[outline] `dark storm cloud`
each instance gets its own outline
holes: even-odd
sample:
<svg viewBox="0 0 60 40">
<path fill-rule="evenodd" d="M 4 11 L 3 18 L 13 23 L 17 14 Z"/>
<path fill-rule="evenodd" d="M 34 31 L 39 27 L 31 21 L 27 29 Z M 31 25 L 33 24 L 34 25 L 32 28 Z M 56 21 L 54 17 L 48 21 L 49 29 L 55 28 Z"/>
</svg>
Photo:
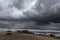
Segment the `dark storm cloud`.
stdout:
<svg viewBox="0 0 60 40">
<path fill-rule="evenodd" d="M 25 19 L 25 20 L 31 20 L 31 21 L 35 21 L 41 24 L 45 24 L 46 23 L 48 24 L 51 20 L 52 22 L 59 22 L 60 18 L 59 18 L 60 14 L 59 14 L 59 9 L 60 9 L 59 7 L 60 7 L 59 5 L 59 0 L 30 0 L 28 1 L 28 0 L 26 0 L 24 1 L 24 0 L 15 0 L 15 1 L 13 0 L 13 2 L 12 1 L 10 1 L 10 4 L 5 4 L 5 3 L 8 3 L 9 1 L 7 1 L 4 3 L 2 2 L 2 4 L 1 4 L 3 8 L 2 8 L 4 11 L 1 11 L 1 16 L 3 20 L 4 18 L 7 19 L 7 18 L 10 18 L 8 20 L 12 20 L 13 19 L 15 20 L 16 19 L 16 20 L 24 20 Z M 13 7 L 13 9 L 8 7 L 8 5 L 12 6 Z M 2 5 L 5 4 L 5 5 L 7 9 L 6 9 L 6 11 L 5 11 L 5 7 Z M 7 10 L 9 10 L 8 12 Z M 4 14 L 6 14 L 5 16 Z M 2 17 L 4 15 L 4 17 Z M 34 2 L 32 3 L 32 2 Z M 32 4 L 34 4 L 32 5 Z M 24 5 L 26 5 L 24 6 Z M 56 12 L 56 11 L 58 11 Z M 9 14 L 9 13 L 11 13 Z M 29 5 L 30 4 L 30 5 Z M 55 10 L 55 11 L 54 10 Z M 13 12 L 12 12 L 13 11 Z"/>
<path fill-rule="evenodd" d="M 49 1 L 45 0 L 45 1 L 41 1 L 40 6 L 38 4 L 37 7 L 33 8 L 29 10 L 24 14 L 27 15 L 27 17 L 29 17 L 33 21 L 37 22 L 38 24 L 49 24 L 50 22 L 60 23 L 60 1 L 59 0 L 49 0 Z M 46 7 L 48 7 L 46 8 Z M 39 11 L 39 10 L 41 10 Z M 36 5 L 35 5 L 36 6 Z M 40 8 L 39 7 L 40 7 Z M 39 8 L 39 9 L 38 8 Z M 35 12 L 34 12 L 35 11 Z M 34 13 L 34 14 L 33 14 Z"/>
<path fill-rule="evenodd" d="M 36 21 L 37 22 L 43 23 L 43 22 L 45 23 L 45 22 L 50 22 L 50 21 L 53 21 L 57 19 L 57 22 L 59 20 L 59 10 L 60 8 L 59 8 L 60 6 L 58 4 L 59 4 L 59 0 L 25 0 L 25 1 L 24 0 L 13 0 L 13 1 L 10 1 L 10 0 L 4 2 L 4 0 L 3 1 L 1 1 L 1 5 L 3 8 L 0 9 L 4 9 L 0 13 L 1 15 L 0 15 L 1 17 L 0 17 L 1 19 L 8 19 L 8 20 L 16 19 L 16 20 L 24 20 L 25 19 L 26 20 Z M 55 11 L 53 11 L 54 9 Z M 9 2 L 9 3 L 8 2 Z M 7 3 L 8 3 L 8 4 Z M 5 5 L 4 5 L 5 4 Z M 59 6 L 59 7 L 58 6 Z M 57 11 L 57 12 L 56 12 Z M 52 19 L 52 20 L 51 20 Z"/>
<path fill-rule="evenodd" d="M 20 28 L 37 28 L 37 29 L 40 29 L 42 27 L 46 26 L 45 28 L 50 28 L 51 29 L 51 26 L 52 26 L 52 29 L 56 29 L 57 26 L 56 25 L 59 25 L 54 23 L 55 23 L 60 23 L 60 0 L 8 0 L 8 1 L 6 0 L 5 2 L 4 0 L 0 0 L 0 3 L 2 3 L 0 4 L 0 20 L 2 20 L 2 22 L 0 22 L 0 23 L 2 23 L 1 25 L 1 27 L 4 22 L 3 21 L 11 21 L 11 23 L 9 22 L 8 23 L 6 22 L 8 27 L 9 26 L 9 29 L 11 26 L 12 28 L 20 27 Z M 14 22 L 12 23 L 13 20 Z M 52 22 L 55 22 L 55 23 Z M 3 24 L 6 25 L 6 24 Z M 58 26 L 59 27 L 60 25 Z M 55 25 L 55 28 L 54 28 Z M 19 23 L 19 22 L 21 22 Z M 12 24 L 14 24 L 12 25 Z M 16 22 L 17 21 L 17 22 Z M 51 22 L 51 23 L 50 23 Z M 13 26 L 13 27 L 12 26 Z M 58 28 L 57 29 L 58 29 Z"/>
<path fill-rule="evenodd" d="M 50 8 L 49 12 L 50 16 L 49 19 L 50 17 L 49 21 L 57 23 L 60 23 L 59 19 L 60 21 L 60 2 L 53 4 Z"/>
</svg>

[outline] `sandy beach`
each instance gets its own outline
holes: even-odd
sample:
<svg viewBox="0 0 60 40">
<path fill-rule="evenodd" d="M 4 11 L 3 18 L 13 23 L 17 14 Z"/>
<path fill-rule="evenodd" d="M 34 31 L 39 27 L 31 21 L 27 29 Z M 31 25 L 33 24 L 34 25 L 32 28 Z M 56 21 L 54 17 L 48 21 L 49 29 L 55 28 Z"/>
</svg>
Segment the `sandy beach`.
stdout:
<svg viewBox="0 0 60 40">
<path fill-rule="evenodd" d="M 47 36 L 43 36 L 30 34 L 22 33 L 12 32 L 12 34 L 10 35 L 6 35 L 6 32 L 2 31 L 0 31 L 0 40 L 60 40 L 60 39 L 52 37 Z"/>
</svg>

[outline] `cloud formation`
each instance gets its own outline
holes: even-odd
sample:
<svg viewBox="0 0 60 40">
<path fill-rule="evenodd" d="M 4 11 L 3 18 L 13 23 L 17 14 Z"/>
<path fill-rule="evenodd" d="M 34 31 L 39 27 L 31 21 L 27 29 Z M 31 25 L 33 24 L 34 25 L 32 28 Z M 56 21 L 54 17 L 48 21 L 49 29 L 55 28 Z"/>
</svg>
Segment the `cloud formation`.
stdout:
<svg viewBox="0 0 60 40">
<path fill-rule="evenodd" d="M 20 28 L 37 28 L 38 29 L 41 26 L 42 27 L 42 26 L 50 26 L 50 25 L 53 26 L 53 29 L 54 29 L 54 26 L 57 25 L 55 23 L 60 23 L 60 0 L 0 0 L 0 20 L 5 20 L 5 21 L 8 21 L 9 20 L 13 21 L 16 20 L 17 22 L 16 23 L 14 22 L 13 23 L 8 22 L 8 23 L 6 22 L 8 26 L 9 25 L 9 26 L 12 26 L 12 24 L 13 24 L 13 26 L 17 26 L 15 27 L 16 28 L 16 27 L 20 27 Z M 0 22 L 1 23 L 3 24 L 4 22 Z M 21 22 L 21 23 L 17 23 L 17 22 Z M 26 27 L 26 25 L 30 27 Z M 47 28 L 51 28 L 51 27 L 47 27 Z M 55 25 L 52 24 L 55 24 Z M 35 26 L 35 27 L 32 27 Z M 29 23 L 31 23 L 29 24 Z M 21 21 L 22 21 L 22 22 Z M 24 21 L 24 22 L 23 22 Z M 26 21 L 26 22 L 25 21 Z M 24 22 L 25 22 L 25 23 Z M 53 22 L 54 22 L 54 23 Z M 26 24 L 25 24 L 26 23 Z M 33 25 L 32 24 L 33 24 Z M 32 26 L 31 26 L 32 25 Z M 31 26 L 31 27 L 30 26 Z M 14 28 L 14 27 L 13 27 Z M 46 27 L 45 27 L 46 28 Z M 56 27 L 55 28 L 56 28 Z"/>
</svg>

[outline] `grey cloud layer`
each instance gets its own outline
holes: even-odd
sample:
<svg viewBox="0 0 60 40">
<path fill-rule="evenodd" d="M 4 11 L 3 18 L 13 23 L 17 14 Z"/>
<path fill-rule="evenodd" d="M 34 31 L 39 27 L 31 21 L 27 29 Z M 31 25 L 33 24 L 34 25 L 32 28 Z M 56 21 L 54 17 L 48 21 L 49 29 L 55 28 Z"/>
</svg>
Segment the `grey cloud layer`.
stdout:
<svg viewBox="0 0 60 40">
<path fill-rule="evenodd" d="M 59 1 L 58 0 L 56 1 L 56 0 L 50 0 L 48 1 L 48 0 L 14 0 L 12 1 L 12 0 L 9 0 L 8 1 L 7 0 L 4 2 L 4 0 L 3 1 L 0 1 L 2 7 L 0 9 L 1 11 L 0 13 L 1 15 L 0 15 L 1 17 L 5 18 L 5 17 L 8 17 L 8 18 L 13 18 L 13 19 L 16 18 L 16 19 L 27 18 L 27 17 L 35 18 L 36 17 L 38 18 L 39 17 L 39 20 L 40 18 L 48 17 L 48 16 L 53 14 L 56 15 L 54 13 L 57 11 L 58 12 L 60 6 L 59 6 Z M 48 11 L 52 13 L 48 13 Z M 52 12 L 51 11 L 52 11 Z M 57 14 L 57 13 L 56 14 Z"/>
<path fill-rule="evenodd" d="M 0 19 L 3 19 L 3 20 L 6 19 L 6 20 L 12 20 L 12 19 L 15 19 L 15 20 L 22 20 L 23 22 L 24 20 L 27 21 L 27 23 L 25 22 L 26 24 L 23 23 L 20 21 L 21 23 L 16 23 L 15 25 L 14 23 L 10 23 L 10 22 L 7 23 L 9 25 L 9 28 L 10 28 L 10 26 L 15 26 L 15 29 L 17 27 L 25 28 L 26 27 L 26 28 L 37 28 L 38 29 L 40 26 L 42 27 L 47 26 L 47 27 L 44 28 L 51 28 L 51 26 L 53 26 L 53 29 L 55 29 L 56 27 L 54 28 L 55 25 L 57 25 L 55 24 L 55 25 L 52 25 L 50 22 L 60 22 L 60 0 L 0 0 Z M 1 23 L 3 24 L 4 22 L 0 22 Z M 26 27 L 27 24 L 29 27 Z M 31 25 L 28 24 L 29 22 Z M 31 23 L 29 21 L 31 21 Z M 41 26 L 42 24 L 43 26 Z M 50 27 L 48 27 L 49 25 Z M 32 27 L 35 26 L 35 27 Z M 54 23 L 53 23 L 54 24 Z M 13 25 L 12 24 L 13 24 Z M 33 25 L 32 25 L 33 24 Z M 23 25 L 23 26 L 22 25 Z M 32 25 L 32 26 L 31 25 Z M 31 27 L 30 26 L 31 26 Z M 59 26 L 58 27 L 59 27 Z M 13 28 L 14 28 L 14 27 Z"/>
</svg>

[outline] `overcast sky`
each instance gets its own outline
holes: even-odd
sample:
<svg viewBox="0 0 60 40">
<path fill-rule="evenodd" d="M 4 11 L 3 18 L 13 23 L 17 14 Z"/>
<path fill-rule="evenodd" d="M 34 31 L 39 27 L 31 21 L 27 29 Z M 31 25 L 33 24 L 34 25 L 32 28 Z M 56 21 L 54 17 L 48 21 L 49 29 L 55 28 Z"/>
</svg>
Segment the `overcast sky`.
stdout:
<svg viewBox="0 0 60 40">
<path fill-rule="evenodd" d="M 56 29 L 54 30 L 59 29 L 60 29 L 60 0 L 0 0 L 0 21 L 1 19 L 0 24 L 0 28 L 24 28 L 37 29 Z"/>
</svg>

